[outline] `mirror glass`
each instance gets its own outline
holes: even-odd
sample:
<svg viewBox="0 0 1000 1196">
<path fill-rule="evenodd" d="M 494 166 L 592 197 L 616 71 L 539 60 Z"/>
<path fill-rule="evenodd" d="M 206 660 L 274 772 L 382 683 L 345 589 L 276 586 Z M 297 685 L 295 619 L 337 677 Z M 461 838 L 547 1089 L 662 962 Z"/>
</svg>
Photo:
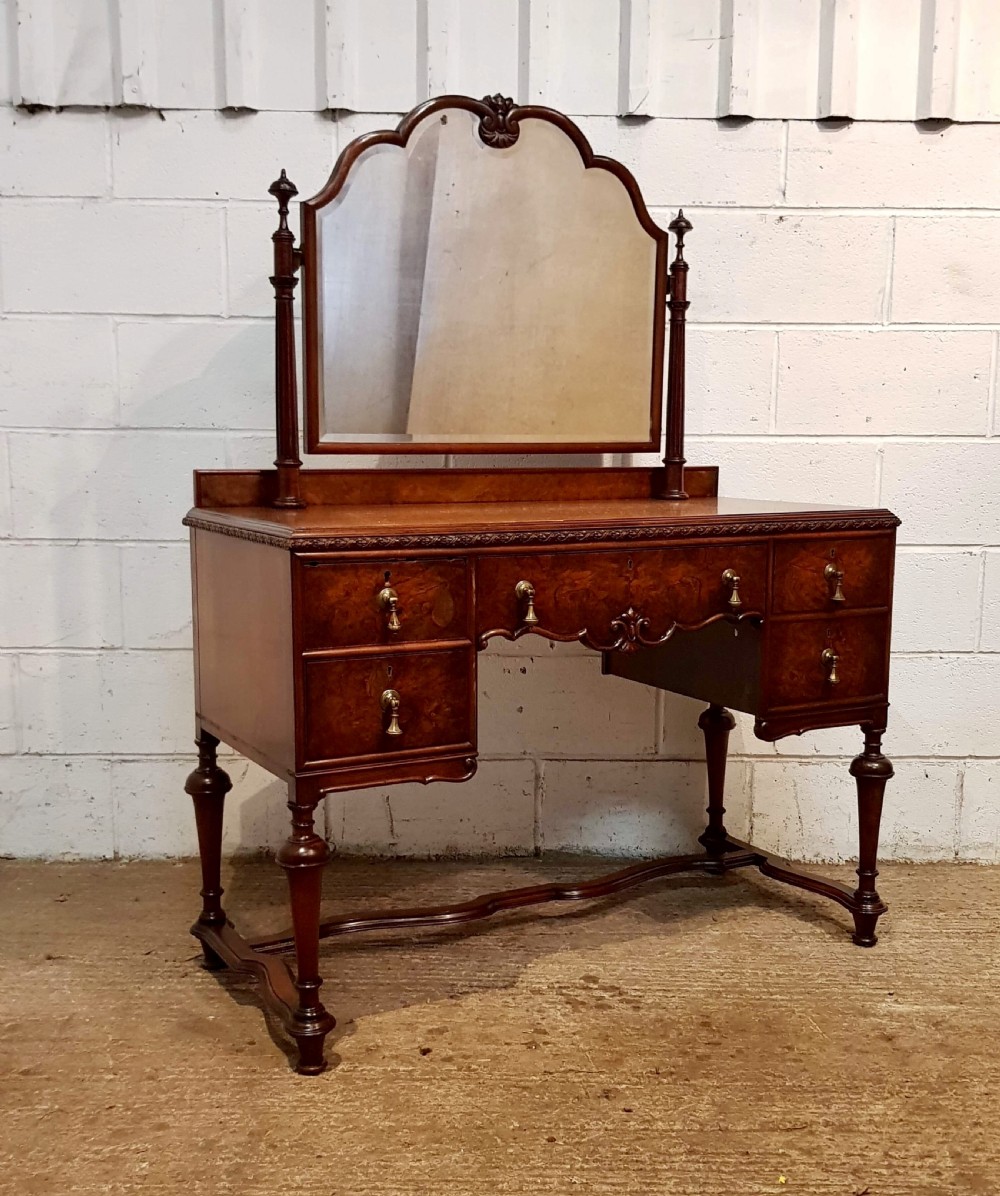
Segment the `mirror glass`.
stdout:
<svg viewBox="0 0 1000 1196">
<path fill-rule="evenodd" d="M 362 152 L 338 195 L 317 213 L 320 443 L 497 445 L 632 444 L 650 441 L 656 241 L 640 224 L 628 192 L 611 171 L 585 168 L 575 143 L 546 119 L 524 119 L 516 143 L 506 148 L 487 147 L 479 137 L 477 116 L 460 108 L 430 114 L 413 132 L 405 148 L 381 144 Z"/>
</svg>

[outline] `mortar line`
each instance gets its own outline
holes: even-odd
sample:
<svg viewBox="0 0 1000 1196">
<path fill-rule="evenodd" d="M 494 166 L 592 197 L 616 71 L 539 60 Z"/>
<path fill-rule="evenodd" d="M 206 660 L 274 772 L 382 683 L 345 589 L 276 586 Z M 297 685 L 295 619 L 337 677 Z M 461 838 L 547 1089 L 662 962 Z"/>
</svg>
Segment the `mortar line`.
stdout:
<svg viewBox="0 0 1000 1196">
<path fill-rule="evenodd" d="M 896 232 L 896 218 L 894 215 L 890 222 L 888 252 L 882 303 L 882 322 L 883 326 L 889 326 L 891 320 L 892 292 L 894 276 L 894 263 Z"/>
<path fill-rule="evenodd" d="M 989 372 L 987 403 L 987 437 L 992 437 L 1000 430 L 997 426 L 997 398 L 998 376 L 998 343 L 1000 343 L 1000 332 L 994 331 L 991 343 L 991 354 Z"/>
</svg>

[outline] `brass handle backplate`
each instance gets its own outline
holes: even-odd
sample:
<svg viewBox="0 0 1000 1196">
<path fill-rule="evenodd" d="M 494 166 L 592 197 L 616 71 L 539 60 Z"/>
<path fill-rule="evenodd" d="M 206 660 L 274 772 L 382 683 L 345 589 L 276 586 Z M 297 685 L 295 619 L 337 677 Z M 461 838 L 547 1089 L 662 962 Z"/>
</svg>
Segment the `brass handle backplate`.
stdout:
<svg viewBox="0 0 1000 1196">
<path fill-rule="evenodd" d="M 401 701 L 399 693 L 394 689 L 387 689 L 382 693 L 380 701 L 382 710 L 388 714 L 388 724 L 384 732 L 390 736 L 400 736 L 404 733 L 399 722 L 400 705 Z"/>
<path fill-rule="evenodd" d="M 531 582 L 526 580 L 520 580 L 515 587 L 515 596 L 523 606 L 522 623 L 527 626 L 535 626 L 540 623 L 534 607 L 535 589 Z"/>
<path fill-rule="evenodd" d="M 377 603 L 384 613 L 386 620 L 386 629 L 393 634 L 401 629 L 401 623 L 398 604 L 398 594 L 392 587 L 385 585 L 377 595 Z"/>
<path fill-rule="evenodd" d="M 826 670 L 826 680 L 830 685 L 834 685 L 838 684 L 840 679 L 837 672 L 837 669 L 840 659 L 839 655 L 830 648 L 825 648 L 821 654 L 821 661 Z"/>
<path fill-rule="evenodd" d="M 833 563 L 825 565 L 824 575 L 829 585 L 830 590 L 829 597 L 832 602 L 843 603 L 846 599 L 843 589 L 844 570 L 838 569 Z"/>
<path fill-rule="evenodd" d="M 722 575 L 722 581 L 729 591 L 727 603 L 730 608 L 737 609 L 742 606 L 742 600 L 739 593 L 739 587 L 741 580 L 740 576 L 736 574 L 733 569 L 726 569 Z"/>
</svg>

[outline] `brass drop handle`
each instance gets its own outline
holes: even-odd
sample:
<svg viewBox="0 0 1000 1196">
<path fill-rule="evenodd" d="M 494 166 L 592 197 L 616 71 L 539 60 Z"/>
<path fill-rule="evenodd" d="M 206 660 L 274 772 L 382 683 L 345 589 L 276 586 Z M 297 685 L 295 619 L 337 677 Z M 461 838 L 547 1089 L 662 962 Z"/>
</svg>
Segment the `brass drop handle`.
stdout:
<svg viewBox="0 0 1000 1196">
<path fill-rule="evenodd" d="M 839 655 L 830 648 L 825 648 L 821 654 L 821 660 L 826 670 L 826 680 L 831 685 L 835 685 L 839 683 L 839 677 L 837 671 L 837 667 L 840 659 Z"/>
<path fill-rule="evenodd" d="M 388 714 L 388 724 L 384 732 L 389 736 L 400 736 L 404 733 L 399 722 L 400 705 L 401 701 L 399 693 L 394 689 L 387 689 L 382 693 L 380 701 L 382 710 Z"/>
<path fill-rule="evenodd" d="M 526 580 L 520 580 L 515 587 L 515 594 L 520 603 L 524 606 L 522 621 L 526 626 L 535 626 L 540 623 L 534 607 L 535 589 L 531 582 Z"/>
<path fill-rule="evenodd" d="M 392 587 L 385 585 L 377 596 L 378 605 L 386 615 L 386 629 L 393 634 L 401 629 L 401 623 L 398 606 L 398 594 Z"/>
<path fill-rule="evenodd" d="M 722 575 L 722 581 L 729 591 L 727 603 L 730 608 L 737 609 L 742 606 L 742 600 L 739 593 L 739 587 L 741 580 L 740 576 L 736 574 L 733 569 L 726 569 Z"/>
<path fill-rule="evenodd" d="M 841 603 L 847 601 L 842 586 L 844 575 L 844 571 L 838 568 L 832 563 L 826 565 L 824 572 L 824 576 L 829 584 L 830 592 L 829 597 L 831 601 Z"/>
</svg>

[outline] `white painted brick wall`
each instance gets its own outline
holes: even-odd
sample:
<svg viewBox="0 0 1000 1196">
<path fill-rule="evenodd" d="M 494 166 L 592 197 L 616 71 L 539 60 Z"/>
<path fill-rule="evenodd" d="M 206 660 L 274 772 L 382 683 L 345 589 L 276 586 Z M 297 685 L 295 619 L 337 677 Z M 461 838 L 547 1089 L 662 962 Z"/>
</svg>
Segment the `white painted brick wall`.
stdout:
<svg viewBox="0 0 1000 1196">
<path fill-rule="evenodd" d="M 183 780 L 192 765 L 189 560 L 181 525 L 193 467 L 267 465 L 271 458 L 270 182 L 285 165 L 305 196 L 319 187 L 337 148 L 356 133 L 393 120 L 365 113 L 335 121 L 311 112 L 22 113 L 0 107 L 0 853 L 64 857 L 191 854 L 196 842 Z M 919 128 L 905 123 L 821 126 L 806 122 L 599 119 L 583 121 L 597 148 L 631 164 L 661 220 L 680 203 L 691 215 L 689 458 L 721 465 L 724 493 L 890 506 L 902 516 L 888 750 L 898 766 L 886 798 L 885 856 L 1000 861 L 1000 430 L 996 398 L 1000 292 L 1000 127 Z M 579 648 L 500 644 L 481 657 L 481 767 L 468 785 L 408 786 L 330 799 L 326 830 L 342 850 L 503 854 L 559 847 L 631 853 L 689 847 L 701 826 L 704 791 L 697 703 L 600 676 L 597 660 Z M 741 715 L 731 741 L 730 825 L 787 854 L 816 859 L 847 859 L 855 853 L 856 809 L 847 763 L 860 738 L 849 728 L 763 745 Z M 258 768 L 232 756 L 227 851 L 277 846 L 286 832 L 282 787 Z"/>
</svg>

